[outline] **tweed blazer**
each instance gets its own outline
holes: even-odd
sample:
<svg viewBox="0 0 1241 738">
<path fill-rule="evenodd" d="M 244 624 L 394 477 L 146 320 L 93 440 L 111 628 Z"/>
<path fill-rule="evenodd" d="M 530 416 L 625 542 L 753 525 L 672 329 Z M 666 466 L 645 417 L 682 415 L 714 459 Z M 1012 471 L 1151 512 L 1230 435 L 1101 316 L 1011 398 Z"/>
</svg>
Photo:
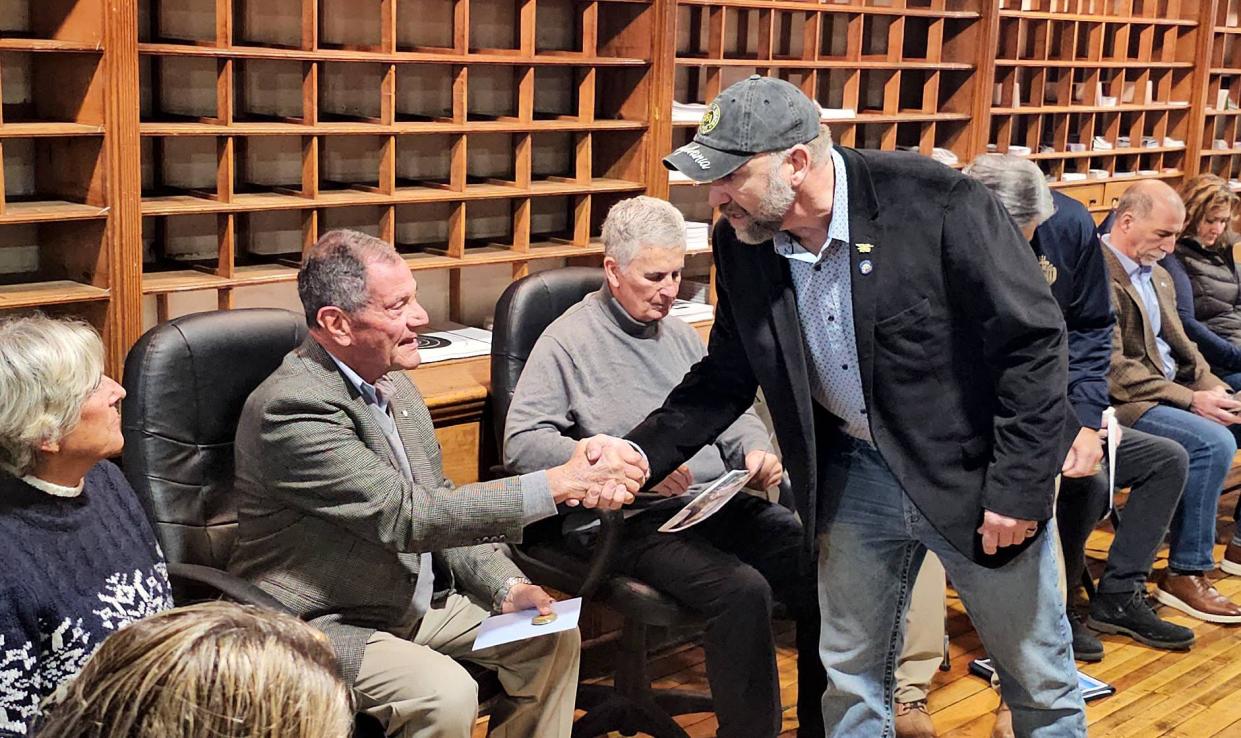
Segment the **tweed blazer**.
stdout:
<svg viewBox="0 0 1241 738">
<path fill-rule="evenodd" d="M 1176 295 L 1169 272 L 1157 265 L 1153 267 L 1152 278 L 1159 304 L 1162 337 L 1168 343 L 1177 366 L 1175 379 L 1170 380 L 1164 377 L 1153 331 L 1141 297 L 1132 284 L 1122 265 L 1110 248 L 1103 246 L 1103 251 L 1109 274 L 1117 323 L 1113 336 L 1113 350 L 1108 386 L 1121 424 L 1131 425 L 1155 405 L 1164 404 L 1187 410 L 1191 407 L 1193 392 L 1228 386 L 1212 374 L 1206 361 L 1186 334 L 1176 311 Z"/>
<path fill-rule="evenodd" d="M 355 680 L 367 639 L 376 630 L 391 630 L 408 621 L 422 554 L 434 555 L 437 603 L 455 587 L 493 606 L 507 579 L 522 574 L 493 544 L 520 540 L 523 524 L 522 492 L 517 478 L 457 487 L 444 477 L 440 452 L 428 409 L 416 387 L 402 371 L 388 375 L 394 387 L 390 406 L 416 482 L 410 486 L 400 469 L 380 426 L 365 401 L 313 338 L 307 338 L 247 400 L 238 427 L 235 446 L 238 540 L 229 569 L 250 580 L 329 635 L 348 684 Z"/>
</svg>

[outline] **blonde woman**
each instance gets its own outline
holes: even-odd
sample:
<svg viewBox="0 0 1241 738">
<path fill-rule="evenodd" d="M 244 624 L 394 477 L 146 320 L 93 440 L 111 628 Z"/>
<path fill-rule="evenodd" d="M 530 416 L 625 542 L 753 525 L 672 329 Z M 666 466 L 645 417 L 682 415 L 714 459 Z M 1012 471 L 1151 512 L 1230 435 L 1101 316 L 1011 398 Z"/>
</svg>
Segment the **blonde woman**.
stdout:
<svg viewBox="0 0 1241 738">
<path fill-rule="evenodd" d="M 1165 259 L 1163 264 L 1172 276 L 1176 287 L 1178 312 L 1186 332 L 1206 359 L 1215 375 L 1235 389 L 1241 387 L 1241 284 L 1232 250 L 1235 237 L 1227 231 L 1232 215 L 1237 208 L 1238 198 L 1224 179 L 1204 173 L 1185 182 L 1180 193 L 1186 208 L 1185 221 L 1177 242 L 1174 258 Z"/>
<path fill-rule="evenodd" d="M 0 737 L 29 736 L 42 699 L 75 675 L 94 650 L 116 629 L 173 606 L 164 560 L 142 508 L 121 472 L 106 459 L 119 455 L 123 445 L 118 407 L 126 392 L 103 372 L 103 346 L 97 333 L 87 324 L 35 315 L 0 321 L 0 663 Z"/>
<path fill-rule="evenodd" d="M 326 637 L 296 618 L 272 611 L 220 602 L 211 602 L 167 611 L 117 631 L 104 643 L 65 692 L 52 700 L 38 734 L 42 738 L 346 738 L 352 729 L 352 711 L 348 692 L 337 673 L 337 665 Z"/>
</svg>

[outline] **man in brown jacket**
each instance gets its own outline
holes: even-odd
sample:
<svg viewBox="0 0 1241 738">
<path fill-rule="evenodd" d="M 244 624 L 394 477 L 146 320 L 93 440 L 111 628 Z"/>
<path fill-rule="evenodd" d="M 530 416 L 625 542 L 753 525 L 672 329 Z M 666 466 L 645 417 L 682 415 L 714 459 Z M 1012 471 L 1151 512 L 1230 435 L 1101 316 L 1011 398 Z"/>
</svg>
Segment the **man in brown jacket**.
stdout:
<svg viewBox="0 0 1241 738">
<path fill-rule="evenodd" d="M 1194 617 L 1215 623 L 1241 623 L 1241 608 L 1218 592 L 1205 574 L 1216 567 L 1213 555 L 1216 511 L 1222 485 L 1237 448 L 1237 416 L 1241 403 L 1231 397 L 1228 386 L 1209 371 L 1208 364 L 1184 331 L 1176 311 L 1175 292 L 1170 275 L 1156 263 L 1173 250 L 1185 216 L 1185 207 L 1174 190 L 1162 181 L 1148 179 L 1131 187 L 1118 203 L 1111 232 L 1102 237 L 1117 317 L 1109 384 L 1120 423 L 1176 441 L 1190 454 L 1186 488 L 1172 524 L 1169 569 L 1156 588 L 1155 598 Z"/>
</svg>

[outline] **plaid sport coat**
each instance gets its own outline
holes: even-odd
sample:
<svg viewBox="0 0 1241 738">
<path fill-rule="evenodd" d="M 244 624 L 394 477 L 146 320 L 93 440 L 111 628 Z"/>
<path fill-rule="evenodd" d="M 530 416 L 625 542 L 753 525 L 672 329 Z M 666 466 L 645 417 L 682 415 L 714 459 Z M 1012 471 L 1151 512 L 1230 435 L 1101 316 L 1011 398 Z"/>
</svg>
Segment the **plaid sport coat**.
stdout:
<svg viewBox="0 0 1241 738">
<path fill-rule="evenodd" d="M 440 450 L 427 406 L 414 384 L 402 371 L 387 375 L 394 387 L 390 405 L 416 484 L 406 481 L 375 416 L 319 343 L 309 336 L 247 400 L 237 429 L 235 486 L 239 505 L 238 540 L 229 569 L 250 580 L 329 636 L 349 685 L 356 677 L 367 639 L 376 630 L 390 630 L 407 621 L 420 568 L 420 554 L 434 555 L 437 605 L 450 590 L 458 589 L 492 606 L 507 579 L 522 573 L 494 544 L 521 540 L 523 510 L 520 483 L 514 478 L 457 487 L 444 477 Z"/>
<path fill-rule="evenodd" d="M 1112 295 L 1117 321 L 1113 336 L 1113 348 L 1109 378 L 1109 388 L 1118 419 L 1123 425 L 1130 425 L 1158 403 L 1188 410 L 1192 401 L 1193 392 L 1227 385 L 1212 374 L 1206 361 L 1185 332 L 1176 311 L 1176 295 L 1170 275 L 1159 265 L 1153 267 L 1152 280 L 1159 303 L 1162 337 L 1169 345 L 1177 367 L 1174 379 L 1167 379 L 1164 375 L 1149 318 L 1140 295 L 1133 286 L 1121 263 L 1107 246 L 1102 246 L 1112 288 Z"/>
</svg>

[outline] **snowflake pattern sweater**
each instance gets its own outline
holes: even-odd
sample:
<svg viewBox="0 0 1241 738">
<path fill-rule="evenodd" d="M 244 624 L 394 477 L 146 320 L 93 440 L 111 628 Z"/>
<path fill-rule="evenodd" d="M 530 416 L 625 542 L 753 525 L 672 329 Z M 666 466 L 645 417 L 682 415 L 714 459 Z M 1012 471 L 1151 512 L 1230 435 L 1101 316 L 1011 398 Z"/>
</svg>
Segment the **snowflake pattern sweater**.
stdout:
<svg viewBox="0 0 1241 738">
<path fill-rule="evenodd" d="M 105 461 L 89 470 L 82 493 L 75 497 L 56 497 L 0 472 L 0 737 L 31 736 L 41 700 L 78 673 L 87 659 L 111 632 L 135 621 L 173 606 L 164 558 L 134 492 L 117 467 Z"/>
</svg>

